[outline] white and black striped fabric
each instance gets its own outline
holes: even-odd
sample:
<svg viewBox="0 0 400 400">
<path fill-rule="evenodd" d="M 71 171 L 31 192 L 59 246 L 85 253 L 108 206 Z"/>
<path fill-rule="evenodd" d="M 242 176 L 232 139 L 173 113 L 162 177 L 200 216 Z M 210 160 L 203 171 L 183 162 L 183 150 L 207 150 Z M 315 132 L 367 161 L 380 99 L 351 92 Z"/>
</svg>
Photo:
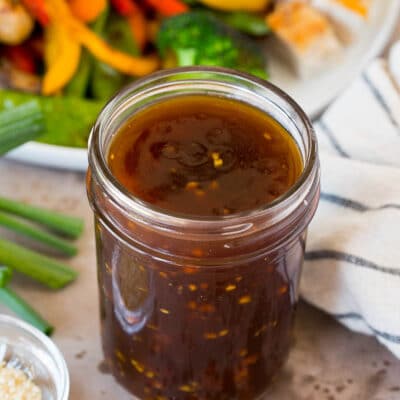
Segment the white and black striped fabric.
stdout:
<svg viewBox="0 0 400 400">
<path fill-rule="evenodd" d="M 315 125 L 319 139 L 322 174 L 322 193 L 320 206 L 309 230 L 305 267 L 300 291 L 305 300 L 329 313 L 346 326 L 355 331 L 376 336 L 378 340 L 400 358 L 400 42 L 392 50 L 390 61 L 380 59 L 373 62 L 365 71 L 327 111 Z"/>
</svg>

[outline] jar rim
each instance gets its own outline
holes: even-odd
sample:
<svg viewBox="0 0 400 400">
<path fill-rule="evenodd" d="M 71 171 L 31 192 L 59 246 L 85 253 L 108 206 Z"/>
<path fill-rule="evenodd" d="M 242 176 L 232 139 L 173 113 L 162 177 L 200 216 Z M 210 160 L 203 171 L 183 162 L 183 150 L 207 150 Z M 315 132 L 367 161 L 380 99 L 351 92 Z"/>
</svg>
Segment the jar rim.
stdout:
<svg viewBox="0 0 400 400">
<path fill-rule="evenodd" d="M 185 67 L 162 70 L 137 80 L 116 93 L 101 111 L 93 128 L 89 140 L 89 165 L 95 169 L 100 182 L 106 187 L 109 195 L 126 209 L 132 210 L 139 215 L 162 223 L 168 221 L 168 225 L 180 226 L 189 223 L 211 226 L 215 224 L 231 224 L 233 220 L 236 224 L 257 217 L 278 213 L 285 209 L 296 195 L 310 180 L 315 175 L 318 163 L 317 144 L 314 129 L 306 114 L 295 100 L 282 90 L 270 82 L 243 72 L 220 67 L 195 66 L 197 67 Z M 273 94 L 285 102 L 292 110 L 300 120 L 306 132 L 309 145 L 304 160 L 304 169 L 293 186 L 281 196 L 273 201 L 256 208 L 226 215 L 218 216 L 199 216 L 169 211 L 142 200 L 127 190 L 113 175 L 106 160 L 106 155 L 103 150 L 99 134 L 102 128 L 102 121 L 110 117 L 113 109 L 121 98 L 150 84 L 174 77 L 182 78 L 182 81 L 178 79 L 174 82 L 193 81 L 206 81 L 206 77 L 194 79 L 189 77 L 193 74 L 209 74 L 215 77 L 229 77 L 240 80 L 236 85 L 240 91 L 239 83 L 244 83 L 254 85 Z"/>
</svg>

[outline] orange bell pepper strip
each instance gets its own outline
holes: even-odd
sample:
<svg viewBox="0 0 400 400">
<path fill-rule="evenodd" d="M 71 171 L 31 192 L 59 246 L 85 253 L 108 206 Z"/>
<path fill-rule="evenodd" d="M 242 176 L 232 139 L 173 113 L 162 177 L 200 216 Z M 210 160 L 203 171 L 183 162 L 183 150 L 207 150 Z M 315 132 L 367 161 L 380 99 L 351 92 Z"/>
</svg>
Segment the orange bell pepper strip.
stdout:
<svg viewBox="0 0 400 400">
<path fill-rule="evenodd" d="M 146 4 L 147 3 L 162 15 L 165 16 L 171 16 L 183 13 L 189 11 L 189 7 L 186 4 L 179 0 L 146 0 Z"/>
<path fill-rule="evenodd" d="M 65 26 L 68 31 L 74 40 L 88 49 L 96 58 L 123 73 L 134 76 L 141 76 L 146 75 L 156 70 L 159 66 L 159 60 L 156 56 L 140 57 L 135 57 L 123 52 L 114 49 L 92 31 L 83 23 L 73 16 L 67 4 L 64 0 L 47 0 L 51 16 L 57 24 Z"/>
<path fill-rule="evenodd" d="M 71 36 L 66 28 L 62 24 L 56 23 L 51 23 L 46 27 L 45 36 L 45 59 L 47 68 L 42 83 L 42 92 L 45 96 L 55 94 L 61 90 L 72 78 L 77 70 L 79 64 L 81 52 L 81 45 Z"/>
<path fill-rule="evenodd" d="M 104 11 L 107 6 L 107 0 L 92 0 L 88 1 L 76 0 L 69 0 L 69 6 L 73 15 L 83 22 L 91 22 L 97 19 L 98 16 Z"/>
<path fill-rule="evenodd" d="M 22 2 L 25 7 L 32 16 L 43 26 L 44 26 L 48 25 L 49 21 L 50 21 L 48 12 L 47 11 L 46 7 L 45 0 L 22 0 Z"/>
<path fill-rule="evenodd" d="M 123 73 L 134 76 L 144 76 L 158 69 L 159 65 L 159 60 L 156 56 L 140 57 L 135 57 L 114 49 L 101 39 L 89 29 L 85 26 L 81 24 L 72 23 L 71 29 L 72 27 L 75 38 L 93 54 L 96 58 Z"/>
</svg>

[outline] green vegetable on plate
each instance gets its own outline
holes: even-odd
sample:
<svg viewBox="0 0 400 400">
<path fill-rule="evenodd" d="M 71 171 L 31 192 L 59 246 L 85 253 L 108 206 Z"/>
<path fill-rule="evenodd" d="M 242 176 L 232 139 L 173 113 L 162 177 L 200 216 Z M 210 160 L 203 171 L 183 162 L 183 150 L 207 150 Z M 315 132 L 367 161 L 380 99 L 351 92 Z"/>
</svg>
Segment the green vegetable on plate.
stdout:
<svg viewBox="0 0 400 400">
<path fill-rule="evenodd" d="M 81 59 L 78 68 L 74 76 L 65 89 L 65 95 L 69 96 L 80 97 L 87 97 L 90 87 L 91 79 L 93 75 L 93 69 L 95 66 L 95 58 L 91 55 L 87 49 L 82 49 Z M 105 9 L 92 25 L 93 32 L 97 34 L 103 32 L 109 13 L 109 9 L 108 5 Z"/>
<path fill-rule="evenodd" d="M 0 90 L 0 112 L 4 110 L 9 110 L 22 104 L 27 103 L 32 101 L 38 104 L 43 114 L 44 127 L 43 131 L 38 140 L 45 143 L 75 147 L 86 147 L 88 138 L 92 125 L 103 106 L 103 102 L 98 102 L 75 97 L 64 96 L 56 97 L 47 97 L 14 91 L 4 90 Z M 18 135 L 18 131 L 14 130 L 9 130 L 10 134 Z M 4 126 L 3 122 L 0 122 L 0 126 Z"/>
<path fill-rule="evenodd" d="M 262 78 L 267 78 L 266 61 L 263 50 L 256 41 L 234 30 L 209 12 L 193 11 L 172 17 L 163 21 L 158 35 L 156 44 L 164 63 L 167 67 L 178 66 L 191 66 L 195 65 L 228 67 L 250 73 Z"/>
<path fill-rule="evenodd" d="M 263 37 L 270 33 L 270 30 L 265 20 L 265 16 L 259 14 L 237 11 L 239 12 L 223 13 L 217 13 L 216 15 L 221 19 L 228 25 L 244 33 L 254 36 L 258 36 Z"/>
<path fill-rule="evenodd" d="M 120 89 L 133 78 L 128 78 L 123 74 L 110 66 L 95 59 L 93 73 L 91 81 L 91 93 L 95 99 L 97 99 L 105 101 L 115 94 Z M 107 43 L 114 48 L 129 54 L 135 55 L 139 55 L 139 50 L 132 34 L 131 29 L 127 20 L 112 15 L 106 20 L 107 30 L 97 31 Z"/>
</svg>

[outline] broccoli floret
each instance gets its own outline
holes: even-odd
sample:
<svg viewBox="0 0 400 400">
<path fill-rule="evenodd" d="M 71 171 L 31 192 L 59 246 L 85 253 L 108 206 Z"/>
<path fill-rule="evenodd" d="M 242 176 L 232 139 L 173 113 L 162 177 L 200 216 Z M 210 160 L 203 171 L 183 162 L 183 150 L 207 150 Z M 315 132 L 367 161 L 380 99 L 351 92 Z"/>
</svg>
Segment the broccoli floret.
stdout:
<svg viewBox="0 0 400 400">
<path fill-rule="evenodd" d="M 191 66 L 195 65 L 228 67 L 250 73 L 262 78 L 267 78 L 266 61 L 263 49 L 253 40 L 234 30 L 211 14 L 203 11 L 195 11 L 175 16 L 164 20 L 157 37 L 157 47 L 162 58 L 167 66 Z"/>
</svg>

